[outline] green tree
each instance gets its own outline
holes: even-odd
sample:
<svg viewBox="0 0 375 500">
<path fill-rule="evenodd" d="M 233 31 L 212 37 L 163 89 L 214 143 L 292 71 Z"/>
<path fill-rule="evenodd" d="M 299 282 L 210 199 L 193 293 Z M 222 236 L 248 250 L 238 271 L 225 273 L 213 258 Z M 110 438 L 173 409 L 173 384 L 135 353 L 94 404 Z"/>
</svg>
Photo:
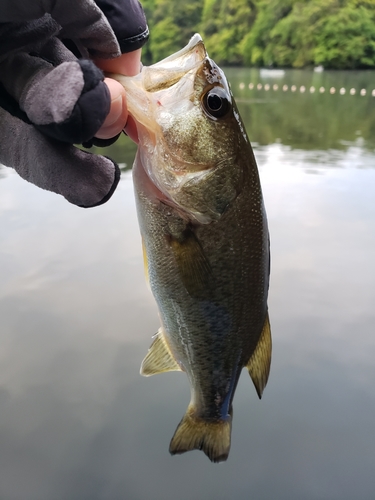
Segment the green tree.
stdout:
<svg viewBox="0 0 375 500">
<path fill-rule="evenodd" d="M 191 0 L 188 2 L 176 2 L 172 0 L 153 0 L 151 12 L 151 19 L 149 19 L 150 29 L 150 34 L 149 49 L 154 62 L 168 56 L 185 46 L 191 37 L 198 29 L 202 13 L 202 2 L 199 0 Z"/>
<path fill-rule="evenodd" d="M 269 65 L 300 68 L 310 65 L 322 64 L 326 67 L 345 69 L 343 68 L 375 67 L 375 15 L 375 0 L 314 0 L 310 1 L 284 0 L 280 3 L 273 0 L 267 0 L 259 4 L 259 10 L 253 30 L 245 43 L 245 62 L 256 65 Z"/>
<path fill-rule="evenodd" d="M 322 22 L 328 18 L 335 18 L 339 10 L 339 0 L 315 0 L 311 2 L 295 2 L 289 14 L 278 21 L 270 33 L 269 42 L 265 50 L 264 58 L 267 63 L 271 62 L 278 66 L 282 66 L 303 67 L 314 63 L 314 52 L 316 45 L 316 39 L 317 33 L 321 30 Z"/>
<path fill-rule="evenodd" d="M 142 0 L 150 28 L 150 42 L 144 47 L 143 56 L 147 64 L 161 59 L 181 49 L 196 31 L 202 33 L 210 56 L 220 64 L 261 66 L 302 67 L 321 64 L 328 68 L 375 68 L 375 0 L 202 0 L 191 0 L 187 2 L 177 2 L 173 0 Z"/>
<path fill-rule="evenodd" d="M 153 22 L 155 7 L 155 0 L 142 0 L 142 5 L 145 12 L 149 28 L 151 33 L 153 33 Z M 143 47 L 142 54 L 142 59 L 144 63 L 148 65 L 155 61 L 153 59 L 149 42 Z"/>
<path fill-rule="evenodd" d="M 154 25 L 150 41 L 150 49 L 152 56 L 154 62 L 162 59 L 182 48 L 182 47 L 179 43 L 179 30 L 172 17 L 166 17 Z"/>
<path fill-rule="evenodd" d="M 355 1 L 337 11 L 335 16 L 330 16 L 322 20 L 320 28 L 315 37 L 314 62 L 324 66 L 338 69 L 375 67 L 375 2 L 361 2 Z"/>
<path fill-rule="evenodd" d="M 291 11 L 296 0 L 257 0 L 255 3 L 255 21 L 252 27 L 244 38 L 241 44 L 241 49 L 245 63 L 249 65 L 269 65 L 273 63 L 271 54 L 267 54 L 266 50 L 270 41 L 270 33 L 279 20 L 285 18 Z"/>
<path fill-rule="evenodd" d="M 205 0 L 202 17 L 201 30 L 205 40 L 207 49 L 211 57 L 221 64 L 243 64 L 242 44 L 244 39 L 250 30 L 255 18 L 255 7 L 253 2 L 248 0 Z"/>
</svg>

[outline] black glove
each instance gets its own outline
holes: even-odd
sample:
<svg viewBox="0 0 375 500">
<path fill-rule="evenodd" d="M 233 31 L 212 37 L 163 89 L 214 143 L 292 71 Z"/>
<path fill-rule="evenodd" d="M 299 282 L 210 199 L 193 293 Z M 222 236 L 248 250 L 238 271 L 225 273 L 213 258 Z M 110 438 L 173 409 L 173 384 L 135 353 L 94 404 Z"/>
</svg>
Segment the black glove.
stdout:
<svg viewBox="0 0 375 500">
<path fill-rule="evenodd" d="M 133 0 L 109 0 L 98 2 L 105 12 L 108 19 L 92 0 L 35 0 L 28 2 L 21 0 L 2 0 L 0 10 L 0 162 L 12 167 L 24 178 L 42 188 L 61 194 L 69 201 L 77 205 L 87 207 L 98 205 L 108 200 L 117 186 L 120 174 L 118 166 L 110 159 L 84 152 L 72 146 L 73 143 L 95 142 L 94 136 L 103 123 L 110 109 L 110 95 L 101 72 L 88 57 L 112 58 L 139 48 L 148 40 L 148 30 L 143 11 L 139 3 Z M 82 55 L 87 59 L 77 59 Z"/>
</svg>

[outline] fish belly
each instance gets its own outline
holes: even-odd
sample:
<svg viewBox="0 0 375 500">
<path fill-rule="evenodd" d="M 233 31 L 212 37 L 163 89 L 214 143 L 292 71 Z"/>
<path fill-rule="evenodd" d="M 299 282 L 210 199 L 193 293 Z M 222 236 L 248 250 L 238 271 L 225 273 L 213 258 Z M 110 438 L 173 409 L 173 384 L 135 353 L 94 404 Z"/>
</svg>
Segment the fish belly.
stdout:
<svg viewBox="0 0 375 500">
<path fill-rule="evenodd" d="M 247 186 L 218 221 L 208 224 L 197 224 L 187 219 L 182 212 L 170 205 L 157 190 L 145 173 L 138 157 L 133 171 L 139 222 L 146 255 L 147 273 L 151 289 L 159 309 L 162 326 L 160 334 L 175 362 L 175 366 L 186 372 L 190 383 L 192 396 L 188 411 L 180 425 L 180 430 L 187 432 L 191 425 L 198 430 L 197 421 L 213 425 L 214 434 L 230 435 L 232 400 L 241 370 L 250 360 L 258 344 L 267 314 L 267 301 L 269 266 L 269 248 L 267 224 L 260 189 L 251 191 L 251 177 L 247 181 Z M 228 446 L 214 452 L 213 439 L 208 439 L 211 457 L 223 457 Z M 181 444 L 177 434 L 178 454 L 197 445 L 197 438 L 187 445 Z M 229 430 L 223 431 L 223 427 L 227 426 Z M 224 437 L 218 441 L 226 442 Z"/>
</svg>

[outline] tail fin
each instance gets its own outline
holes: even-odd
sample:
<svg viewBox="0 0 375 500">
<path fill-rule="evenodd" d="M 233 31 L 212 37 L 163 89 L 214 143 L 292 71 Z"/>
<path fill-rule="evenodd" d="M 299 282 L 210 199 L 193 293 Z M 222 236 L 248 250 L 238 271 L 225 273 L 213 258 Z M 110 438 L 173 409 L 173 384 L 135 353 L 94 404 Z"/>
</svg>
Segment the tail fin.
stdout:
<svg viewBox="0 0 375 500">
<path fill-rule="evenodd" d="M 232 416 L 230 415 L 226 420 L 208 421 L 195 416 L 193 408 L 190 405 L 187 411 L 177 428 L 170 444 L 169 450 L 172 455 L 177 454 L 181 454 L 191 450 L 198 449 L 203 451 L 212 462 L 218 462 L 225 461 L 228 457 L 230 448 Z"/>
</svg>

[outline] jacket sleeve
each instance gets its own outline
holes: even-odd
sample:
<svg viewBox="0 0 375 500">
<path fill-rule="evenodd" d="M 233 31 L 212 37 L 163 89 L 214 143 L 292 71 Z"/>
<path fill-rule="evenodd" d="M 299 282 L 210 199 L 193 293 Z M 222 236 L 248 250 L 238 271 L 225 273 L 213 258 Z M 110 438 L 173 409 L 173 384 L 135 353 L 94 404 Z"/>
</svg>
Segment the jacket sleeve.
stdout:
<svg viewBox="0 0 375 500">
<path fill-rule="evenodd" d="M 108 20 L 115 34 L 122 53 L 130 52 L 140 48 L 146 43 L 149 37 L 149 31 L 144 11 L 138 0 L 96 0 L 97 4 L 103 12 Z"/>
</svg>

